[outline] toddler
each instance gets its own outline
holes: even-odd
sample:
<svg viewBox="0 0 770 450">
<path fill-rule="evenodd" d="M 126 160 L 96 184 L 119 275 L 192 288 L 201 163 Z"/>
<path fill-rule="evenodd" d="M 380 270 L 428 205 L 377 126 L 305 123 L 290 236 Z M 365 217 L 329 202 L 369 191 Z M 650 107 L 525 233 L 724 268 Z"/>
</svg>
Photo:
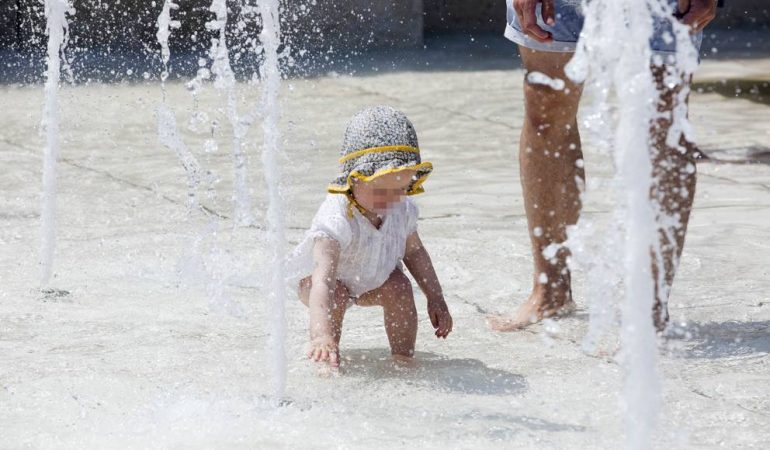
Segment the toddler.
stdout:
<svg viewBox="0 0 770 450">
<path fill-rule="evenodd" d="M 339 346 L 343 319 L 347 308 L 353 305 L 382 307 L 386 332 L 393 357 L 398 360 L 410 361 L 414 354 L 418 323 L 411 283 L 403 271 L 405 265 L 427 298 L 428 315 L 438 337 L 445 339 L 452 330 L 452 320 L 431 260 L 417 232 L 418 209 L 409 196 L 423 192 L 422 185 L 432 170 L 431 162 L 421 162 L 416 133 L 411 123 L 403 113 L 387 106 L 378 106 L 363 110 L 352 118 L 346 130 L 340 161 L 342 174 L 328 186 L 328 195 L 320 207 L 304 239 L 292 254 L 293 281 L 298 285 L 299 298 L 309 309 L 310 359 L 338 369 L 340 363 Z"/>
</svg>

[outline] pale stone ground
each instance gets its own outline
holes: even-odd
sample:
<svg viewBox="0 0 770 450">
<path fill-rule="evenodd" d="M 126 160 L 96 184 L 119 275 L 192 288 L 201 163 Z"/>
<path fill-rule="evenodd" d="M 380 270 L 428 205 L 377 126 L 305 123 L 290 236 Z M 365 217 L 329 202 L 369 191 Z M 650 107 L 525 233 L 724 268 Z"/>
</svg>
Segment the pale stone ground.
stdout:
<svg viewBox="0 0 770 450">
<path fill-rule="evenodd" d="M 57 447 L 106 448 L 146 447 L 247 448 L 477 448 L 481 447 L 618 448 L 623 442 L 622 414 L 618 401 L 623 372 L 613 357 L 584 354 L 580 347 L 589 321 L 584 308 L 545 332 L 542 326 L 518 334 L 494 334 L 484 327 L 487 312 L 513 312 L 530 287 L 530 262 L 515 150 L 522 117 L 521 70 L 402 73 L 356 77 L 325 77 L 287 82 L 283 94 L 284 167 L 290 243 L 296 244 L 323 196 L 325 184 L 334 176 L 336 153 L 347 118 L 363 106 L 387 102 L 404 110 L 416 124 L 424 154 L 437 167 L 418 201 L 422 211 L 420 230 L 434 260 L 456 322 L 455 332 L 445 343 L 432 339 L 421 296 L 417 299 L 422 320 L 418 344 L 420 369 L 405 371 L 390 366 L 379 310 L 350 309 L 343 336 L 344 374 L 339 379 L 318 379 L 304 360 L 306 312 L 292 297 L 288 303 L 289 405 L 275 410 L 267 401 L 271 372 L 264 351 L 269 320 L 262 280 L 267 265 L 263 233 L 265 197 L 258 154 L 259 126 L 248 137 L 257 226 L 233 230 L 231 222 L 185 211 L 185 176 L 174 154 L 158 145 L 154 112 L 161 95 L 157 84 L 79 86 L 64 88 L 56 288 L 71 292 L 67 297 L 43 299 L 37 291 L 42 88 L 3 87 L 0 91 L 0 278 L 0 448 Z M 671 313 L 686 337 L 659 344 L 664 403 L 657 448 L 769 448 L 770 412 L 770 165 L 702 163 L 696 204 L 680 274 L 673 293 Z M 719 157 L 742 159 L 747 151 L 770 151 L 770 106 L 697 92 L 692 97 L 692 115 L 702 148 Z M 209 116 L 197 132 L 186 127 L 194 103 L 180 84 L 169 89 L 187 145 L 220 180 L 212 197 L 200 192 L 208 208 L 229 217 L 232 174 L 229 131 L 221 97 L 211 88 L 201 93 L 199 109 Z M 768 77 L 770 59 L 705 62 L 698 79 Z M 612 176 L 609 158 L 594 150 L 586 144 L 588 176 L 600 181 Z M 608 217 L 602 182 L 593 182 L 597 193 L 586 206 L 588 217 Z M 258 87 L 240 86 L 249 106 L 257 103 Z M 220 149 L 205 153 L 203 140 L 214 137 Z M 577 301 L 586 306 L 578 273 Z M 227 314 L 241 307 L 241 318 Z"/>
</svg>

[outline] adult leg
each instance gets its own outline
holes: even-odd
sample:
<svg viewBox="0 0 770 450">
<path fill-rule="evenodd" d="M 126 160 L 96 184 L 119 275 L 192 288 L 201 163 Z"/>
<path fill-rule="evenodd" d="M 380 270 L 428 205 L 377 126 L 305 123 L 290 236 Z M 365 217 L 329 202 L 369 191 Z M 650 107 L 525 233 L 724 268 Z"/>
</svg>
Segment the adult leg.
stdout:
<svg viewBox="0 0 770 450">
<path fill-rule="evenodd" d="M 396 357 L 413 357 L 417 335 L 418 321 L 411 283 L 409 279 L 398 269 L 394 269 L 390 276 L 382 286 L 364 294 L 357 299 L 356 304 L 360 306 L 382 306 L 384 311 L 384 323 L 391 349 L 391 353 Z"/>
<path fill-rule="evenodd" d="M 538 52 L 520 46 L 521 56 L 527 73 L 539 72 L 549 77 L 565 80 L 564 90 L 556 90 L 545 84 L 524 83 L 525 117 L 521 135 L 519 157 L 521 178 L 534 262 L 533 286 L 531 295 L 512 318 L 490 318 L 490 326 L 497 331 L 513 331 L 573 307 L 570 273 L 566 262 L 569 252 L 563 247 L 549 260 L 543 254 L 543 250 L 553 244 L 562 244 L 566 239 L 566 227 L 577 222 L 581 207 L 579 185 L 584 179 L 581 144 L 576 118 L 582 87 L 570 81 L 564 72 L 564 67 L 572 57 L 571 53 Z"/>
<path fill-rule="evenodd" d="M 332 330 L 334 341 L 338 347 L 341 337 L 341 331 L 345 313 L 349 300 L 349 292 L 343 283 L 337 280 L 335 290 L 332 294 L 331 310 L 327 312 L 323 311 L 313 311 L 311 307 L 311 314 L 328 314 L 331 319 Z M 310 289 L 312 285 L 311 278 L 307 277 L 300 281 L 299 290 L 299 297 L 303 304 L 310 308 L 309 301 Z"/>
<path fill-rule="evenodd" d="M 695 145 L 681 137 L 672 145 L 666 141 L 673 122 L 672 113 L 679 102 L 683 102 L 686 108 L 687 99 L 678 99 L 683 85 L 669 87 L 664 83 L 666 67 L 652 67 L 661 95 L 658 106 L 659 116 L 653 123 L 651 129 L 651 139 L 653 147 L 653 175 L 654 181 L 650 196 L 660 207 L 658 221 L 661 226 L 660 237 L 660 260 L 653 262 L 653 273 L 656 277 L 656 300 L 653 312 L 653 318 L 656 328 L 661 332 L 665 327 L 668 320 L 667 301 L 682 252 L 695 193 L 697 174 L 696 160 L 699 153 Z M 659 265 L 663 265 L 663 275 L 661 276 Z"/>
</svg>

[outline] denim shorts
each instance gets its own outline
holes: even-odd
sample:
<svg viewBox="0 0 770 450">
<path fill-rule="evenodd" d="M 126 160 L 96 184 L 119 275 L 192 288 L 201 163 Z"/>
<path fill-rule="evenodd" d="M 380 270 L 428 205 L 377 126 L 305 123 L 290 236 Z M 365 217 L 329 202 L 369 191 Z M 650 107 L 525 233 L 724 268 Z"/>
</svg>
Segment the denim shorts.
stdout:
<svg viewBox="0 0 770 450">
<path fill-rule="evenodd" d="M 584 21 L 580 0 L 555 0 L 555 25 L 552 27 L 545 24 L 541 15 L 541 2 L 537 6 L 538 25 L 552 34 L 553 41 L 549 43 L 541 43 L 529 37 L 523 32 L 518 18 L 513 8 L 513 0 L 507 0 L 507 26 L 505 32 L 505 37 L 514 42 L 524 47 L 539 51 L 562 52 L 574 52 Z M 669 21 L 656 18 L 654 25 L 654 34 L 650 41 L 652 51 L 656 54 L 673 54 L 676 50 L 676 42 L 672 39 L 664 39 L 664 36 L 673 36 L 671 25 Z M 692 36 L 693 43 L 699 51 L 702 39 L 702 33 L 698 33 Z M 676 5 L 676 0 L 669 0 L 672 4 Z"/>
</svg>

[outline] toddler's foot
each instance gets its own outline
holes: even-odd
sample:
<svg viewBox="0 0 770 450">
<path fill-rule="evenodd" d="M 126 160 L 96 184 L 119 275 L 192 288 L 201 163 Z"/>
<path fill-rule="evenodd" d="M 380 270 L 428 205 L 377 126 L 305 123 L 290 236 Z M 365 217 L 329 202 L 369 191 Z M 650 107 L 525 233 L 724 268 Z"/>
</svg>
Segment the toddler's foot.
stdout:
<svg viewBox="0 0 770 450">
<path fill-rule="evenodd" d="M 571 314 L 575 310 L 576 306 L 569 294 L 557 296 L 560 300 L 553 299 L 554 296 L 547 296 L 543 290 L 536 290 L 529 298 L 519 309 L 513 317 L 499 316 L 491 316 L 487 318 L 489 327 L 494 331 L 503 332 L 508 332 L 517 331 L 539 322 L 546 318 L 564 316 Z M 547 297 L 551 297 L 550 301 L 547 301 Z"/>
</svg>

